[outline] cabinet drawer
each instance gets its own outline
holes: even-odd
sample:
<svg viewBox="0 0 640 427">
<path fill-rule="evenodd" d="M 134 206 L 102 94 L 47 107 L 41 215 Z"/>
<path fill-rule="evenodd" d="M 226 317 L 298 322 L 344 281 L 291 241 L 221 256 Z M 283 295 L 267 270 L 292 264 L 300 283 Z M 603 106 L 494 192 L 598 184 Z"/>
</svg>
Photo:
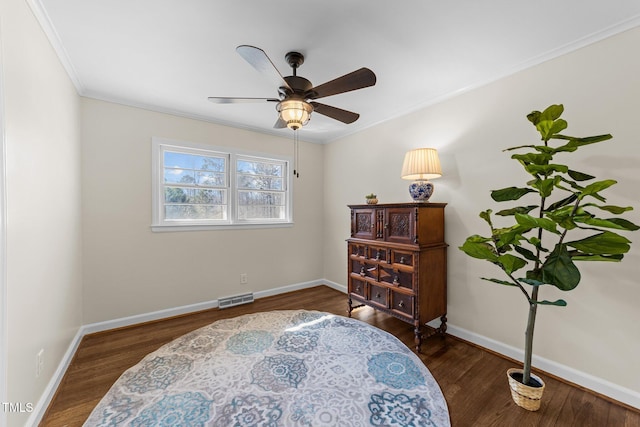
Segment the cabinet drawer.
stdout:
<svg viewBox="0 0 640 427">
<path fill-rule="evenodd" d="M 412 318 L 414 317 L 414 296 L 391 290 L 391 309 L 396 312 L 406 315 Z"/>
<path fill-rule="evenodd" d="M 399 264 L 409 266 L 414 266 L 416 262 L 413 252 L 396 250 L 391 250 L 391 257 L 390 262 L 395 264 Z"/>
<path fill-rule="evenodd" d="M 367 245 L 351 243 L 349 245 L 349 255 L 364 258 L 368 257 L 367 250 Z"/>
<path fill-rule="evenodd" d="M 389 262 L 389 256 L 390 252 L 387 248 L 383 247 L 373 246 L 369 246 L 368 256 L 372 259 L 378 261 L 385 262 L 385 263 Z"/>
<path fill-rule="evenodd" d="M 390 285 L 398 287 L 402 287 L 408 289 L 414 289 L 413 280 L 414 282 L 414 276 L 411 272 L 399 270 L 390 266 L 391 267 L 380 266 L 379 277 L 380 282 L 388 283 Z"/>
<path fill-rule="evenodd" d="M 359 275 L 364 278 L 364 277 L 368 277 L 374 280 L 378 281 L 378 267 L 376 263 L 370 263 L 363 260 L 355 259 L 350 259 L 351 265 L 351 272 Z"/>
<path fill-rule="evenodd" d="M 354 294 L 362 298 L 366 298 L 366 282 L 353 278 L 350 278 L 349 283 L 349 293 Z"/>
<path fill-rule="evenodd" d="M 370 290 L 369 299 L 371 302 L 384 307 L 388 307 L 387 303 L 388 301 L 388 289 L 383 287 L 374 285 L 370 285 Z"/>
</svg>

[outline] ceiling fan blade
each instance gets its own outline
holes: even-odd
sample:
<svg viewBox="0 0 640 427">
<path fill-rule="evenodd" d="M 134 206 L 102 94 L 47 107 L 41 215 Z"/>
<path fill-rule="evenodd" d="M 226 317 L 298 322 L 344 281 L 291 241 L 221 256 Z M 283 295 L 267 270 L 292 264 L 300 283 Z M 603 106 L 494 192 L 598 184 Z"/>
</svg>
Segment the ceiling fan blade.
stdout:
<svg viewBox="0 0 640 427">
<path fill-rule="evenodd" d="M 311 102 L 311 104 L 314 108 L 314 112 L 318 113 L 342 122 L 348 124 L 355 122 L 359 118 L 359 114 L 346 110 L 320 103 L 316 102 Z"/>
<path fill-rule="evenodd" d="M 369 68 L 362 68 L 315 87 L 310 90 L 307 99 L 316 99 L 342 93 L 373 86 L 376 82 L 376 76 Z"/>
<path fill-rule="evenodd" d="M 287 123 L 279 117 L 275 124 L 273 125 L 274 129 L 286 128 L 287 127 Z"/>
<path fill-rule="evenodd" d="M 248 103 L 271 102 L 279 102 L 279 99 L 267 98 L 245 98 L 223 97 L 208 97 L 208 101 L 219 104 L 225 104 Z"/>
<path fill-rule="evenodd" d="M 237 52 L 259 72 L 268 79 L 278 88 L 283 87 L 291 91 L 292 91 L 290 87 L 265 52 L 261 49 L 253 46 L 245 45 L 241 45 L 236 48 Z"/>
</svg>

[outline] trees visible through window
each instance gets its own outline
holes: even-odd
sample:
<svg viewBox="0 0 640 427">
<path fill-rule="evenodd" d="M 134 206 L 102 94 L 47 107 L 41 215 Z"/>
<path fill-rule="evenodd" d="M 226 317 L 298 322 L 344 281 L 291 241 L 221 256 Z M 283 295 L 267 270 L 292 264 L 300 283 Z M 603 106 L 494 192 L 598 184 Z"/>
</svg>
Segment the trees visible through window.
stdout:
<svg viewBox="0 0 640 427">
<path fill-rule="evenodd" d="M 245 220 L 277 219 L 282 220 L 286 218 L 286 203 L 285 162 L 257 158 L 243 157 L 236 160 L 236 180 L 238 192 L 238 219 Z"/>
<path fill-rule="evenodd" d="M 163 156 L 164 174 L 164 220 L 227 220 L 228 201 L 227 168 L 228 161 L 227 157 L 171 151 L 166 149 Z"/>
<path fill-rule="evenodd" d="M 287 223 L 291 222 L 288 165 L 287 159 L 270 158 L 203 148 L 192 144 L 176 143 L 154 139 L 154 226 L 265 224 Z"/>
</svg>

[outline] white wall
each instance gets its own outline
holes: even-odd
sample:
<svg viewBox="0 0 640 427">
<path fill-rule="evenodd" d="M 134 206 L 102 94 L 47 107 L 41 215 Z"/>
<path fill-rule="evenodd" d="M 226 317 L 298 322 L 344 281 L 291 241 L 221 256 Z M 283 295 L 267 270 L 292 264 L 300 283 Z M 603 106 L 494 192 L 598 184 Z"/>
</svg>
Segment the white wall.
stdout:
<svg viewBox="0 0 640 427">
<path fill-rule="evenodd" d="M 151 232 L 151 137 L 160 137 L 218 146 L 236 147 L 260 153 L 293 155 L 293 132 L 286 139 L 95 100 L 82 99 L 82 134 L 84 253 L 84 323 L 88 324 L 203 302 L 250 291 L 256 292 L 321 279 L 323 273 L 322 242 L 323 146 L 301 142 L 301 177 L 293 180 L 294 226 L 289 228 L 164 232 Z M 239 285 L 240 273 L 248 273 L 248 285 Z"/>
<path fill-rule="evenodd" d="M 3 58 L 5 134 L 6 139 L 7 249 L 6 275 L 8 308 L 8 398 L 10 403 L 35 406 L 82 322 L 80 180 L 79 98 L 65 71 L 25 1 L 19 0 L 3 0 L 0 7 Z M 24 425 L 30 413 L 9 412 L 6 425 L 13 426 Z M 44 371 L 36 378 L 36 353 L 44 348 Z"/>
<path fill-rule="evenodd" d="M 513 347 L 522 348 L 528 305 L 517 290 L 482 281 L 478 277 L 499 277 L 499 271 L 488 263 L 470 258 L 457 249 L 470 234 L 487 234 L 486 224 L 477 215 L 486 208 L 501 209 L 489 198 L 489 190 L 523 184 L 529 177 L 502 149 L 518 145 L 538 143 L 540 137 L 525 117 L 530 111 L 543 109 L 552 103 L 563 103 L 569 126 L 566 134 L 580 136 L 613 133 L 612 142 L 581 148 L 575 156 L 575 169 L 592 174 L 601 179 L 612 178 L 620 183 L 605 192 L 609 203 L 637 208 L 627 218 L 640 225 L 640 128 L 638 118 L 640 110 L 640 56 L 635 53 L 640 45 L 640 29 L 634 29 L 577 51 L 392 121 L 329 144 L 325 151 L 325 277 L 340 284 L 346 284 L 346 248 L 344 240 L 349 234 L 348 203 L 362 203 L 367 192 L 377 193 L 381 203 L 409 201 L 407 185 L 399 176 L 404 153 L 411 148 L 423 146 L 438 148 L 445 176 L 435 181 L 433 201 L 446 202 L 446 239 L 449 244 L 448 285 L 448 317 L 451 325 Z M 638 266 L 640 262 L 640 231 L 627 236 L 636 243 L 621 263 L 582 264 L 583 279 L 576 290 L 566 294 L 548 287 L 540 293 L 547 299 L 564 298 L 569 302 L 566 308 L 540 307 L 533 352 L 553 363 L 564 365 L 628 391 L 640 402 L 640 377 L 637 373 L 640 348 Z"/>
</svg>

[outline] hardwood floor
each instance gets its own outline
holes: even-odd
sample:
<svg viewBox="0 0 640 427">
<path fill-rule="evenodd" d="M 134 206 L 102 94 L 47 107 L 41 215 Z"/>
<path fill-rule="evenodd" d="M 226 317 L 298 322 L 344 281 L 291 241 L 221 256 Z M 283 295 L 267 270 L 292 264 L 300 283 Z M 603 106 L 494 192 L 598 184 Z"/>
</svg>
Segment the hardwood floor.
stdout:
<svg viewBox="0 0 640 427">
<path fill-rule="evenodd" d="M 511 401 L 505 371 L 517 363 L 448 335 L 444 337 L 435 335 L 424 340 L 420 356 L 441 387 L 449 408 L 452 427 L 479 426 L 564 426 L 625 427 L 640 426 L 640 411 L 608 400 L 593 393 L 560 381 L 546 374 L 541 374 L 547 385 L 541 409 L 537 412 L 529 412 L 518 407 Z M 148 353 L 188 332 L 221 319 L 255 312 L 283 309 L 308 309 L 346 315 L 347 299 L 344 294 L 325 286 L 321 286 L 257 300 L 253 303 L 221 310 L 214 309 L 178 317 L 85 336 L 40 426 L 81 426 L 101 398 L 124 371 L 138 362 Z M 367 307 L 354 310 L 353 317 L 392 333 L 413 349 L 413 333 L 411 325 Z"/>
</svg>

